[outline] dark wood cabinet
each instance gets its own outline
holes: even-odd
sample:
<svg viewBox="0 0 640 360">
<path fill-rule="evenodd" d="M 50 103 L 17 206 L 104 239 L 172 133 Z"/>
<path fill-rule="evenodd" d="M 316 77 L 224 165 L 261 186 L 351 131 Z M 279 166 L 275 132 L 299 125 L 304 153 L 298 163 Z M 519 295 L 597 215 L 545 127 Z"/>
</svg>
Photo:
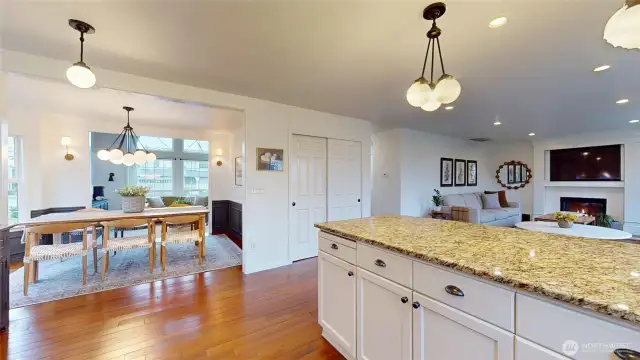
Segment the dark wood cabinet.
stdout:
<svg viewBox="0 0 640 360">
<path fill-rule="evenodd" d="M 212 222 L 212 234 L 225 234 L 237 244 L 242 249 L 242 204 L 228 200 L 217 200 L 212 202 L 211 206 Z"/>
</svg>

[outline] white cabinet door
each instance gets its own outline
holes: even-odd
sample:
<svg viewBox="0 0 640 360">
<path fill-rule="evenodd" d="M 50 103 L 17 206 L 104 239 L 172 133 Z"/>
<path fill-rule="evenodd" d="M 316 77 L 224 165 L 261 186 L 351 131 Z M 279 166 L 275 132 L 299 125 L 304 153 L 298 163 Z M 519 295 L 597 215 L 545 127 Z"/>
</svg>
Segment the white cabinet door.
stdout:
<svg viewBox="0 0 640 360">
<path fill-rule="evenodd" d="M 413 296 L 413 360 L 454 360 L 463 359 L 486 360 L 513 360 L 514 354 L 514 335 L 497 327 L 442 303 L 428 298 L 414 291 Z"/>
<path fill-rule="evenodd" d="M 362 217 L 361 204 L 361 171 L 362 173 L 361 143 L 359 142 L 331 139 L 328 139 L 328 221 L 334 221 L 352 219 Z"/>
<path fill-rule="evenodd" d="M 321 251 L 318 257 L 318 314 L 319 322 L 330 342 L 344 354 L 345 353 L 355 359 L 356 353 L 356 282 L 355 277 L 356 267 Z"/>
<path fill-rule="evenodd" d="M 290 153 L 290 224 L 289 235 L 290 257 L 291 261 L 317 256 L 318 252 L 318 244 L 317 235 L 318 231 L 313 224 L 326 221 L 327 188 L 326 177 L 326 139 L 307 136 L 294 135 L 292 139 L 292 145 Z"/>
<path fill-rule="evenodd" d="M 516 345 L 515 360 L 570 360 L 569 358 L 556 353 L 531 342 L 516 336 Z"/>
<path fill-rule="evenodd" d="M 358 301 L 357 305 L 358 341 L 357 354 L 359 360 L 411 360 L 412 347 L 411 322 L 412 311 L 411 304 L 411 290 L 383 278 L 365 270 L 357 268 L 357 293 Z"/>
</svg>

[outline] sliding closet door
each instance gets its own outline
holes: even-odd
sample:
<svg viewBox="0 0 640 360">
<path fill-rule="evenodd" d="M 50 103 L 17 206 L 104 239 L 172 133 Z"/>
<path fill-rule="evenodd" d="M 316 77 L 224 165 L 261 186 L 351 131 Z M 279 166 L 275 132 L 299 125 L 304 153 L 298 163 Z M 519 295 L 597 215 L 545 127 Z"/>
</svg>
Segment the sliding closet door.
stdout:
<svg viewBox="0 0 640 360">
<path fill-rule="evenodd" d="M 359 142 L 331 139 L 328 139 L 328 220 L 331 221 L 351 219 L 362 217 L 361 200 L 361 190 L 362 184 L 361 179 L 362 173 L 361 158 L 361 143 Z"/>
<path fill-rule="evenodd" d="M 326 149 L 327 139 L 307 136 L 294 135 L 290 153 L 290 226 L 289 233 L 290 255 L 291 261 L 318 256 L 318 249 L 317 230 L 313 224 L 326 221 L 327 203 L 326 161 L 327 147 Z"/>
</svg>

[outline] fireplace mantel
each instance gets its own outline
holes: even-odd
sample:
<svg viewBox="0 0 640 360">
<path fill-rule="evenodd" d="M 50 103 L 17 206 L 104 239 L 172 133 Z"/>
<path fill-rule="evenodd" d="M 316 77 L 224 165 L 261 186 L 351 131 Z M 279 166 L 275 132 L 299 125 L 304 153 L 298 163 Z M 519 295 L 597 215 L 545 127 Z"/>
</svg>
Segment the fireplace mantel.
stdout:
<svg viewBox="0 0 640 360">
<path fill-rule="evenodd" d="M 545 182 L 543 187 L 587 187 L 610 188 L 624 188 L 624 181 L 568 181 L 566 182 Z"/>
</svg>

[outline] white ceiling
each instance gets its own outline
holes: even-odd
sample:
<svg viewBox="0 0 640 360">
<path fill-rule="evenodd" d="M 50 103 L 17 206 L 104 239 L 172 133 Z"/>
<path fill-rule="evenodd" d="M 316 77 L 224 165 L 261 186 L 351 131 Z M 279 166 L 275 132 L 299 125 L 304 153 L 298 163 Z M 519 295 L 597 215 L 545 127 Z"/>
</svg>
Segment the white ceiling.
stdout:
<svg viewBox="0 0 640 360">
<path fill-rule="evenodd" d="M 96 26 L 96 34 L 87 35 L 85 61 L 92 66 L 254 97 L 373 121 L 384 127 L 405 127 L 468 138 L 521 139 L 535 131 L 537 139 L 581 132 L 592 132 L 617 129 L 639 131 L 640 124 L 632 125 L 627 121 L 640 118 L 640 52 L 615 49 L 601 39 L 606 20 L 623 4 L 622 0 L 449 0 L 447 12 L 438 23 L 444 32 L 441 39 L 445 68 L 460 80 L 464 89 L 453 110 L 430 113 L 409 106 L 405 99 L 406 89 L 419 74 L 426 45 L 425 33 L 429 25 L 422 17 L 422 10 L 431 1 L 331 0 L 301 1 L 213 1 L 39 2 L 14 0 L 5 7 L 4 48 L 76 62 L 79 50 L 78 35 L 66 25 L 69 18 L 81 19 Z M 490 30 L 487 25 L 492 17 L 508 16 L 508 25 Z M 593 73 L 592 68 L 605 63 L 613 65 L 609 71 Z M 614 104 L 619 98 L 629 98 L 632 102 L 623 106 Z M 504 125 L 493 127 L 496 116 Z"/>
<path fill-rule="evenodd" d="M 8 90 L 10 107 L 20 109 L 45 109 L 49 112 L 57 114 L 65 114 L 87 119 L 116 122 L 124 126 L 126 122 L 126 111 L 121 107 L 130 106 L 135 109 L 130 115 L 132 125 L 160 126 L 170 128 L 203 129 L 220 132 L 228 132 L 242 126 L 242 116 L 229 116 L 229 112 L 238 112 L 234 110 L 213 108 L 196 104 L 179 102 L 147 95 L 103 88 L 79 89 L 66 82 L 33 78 L 21 75 L 11 74 L 8 78 Z"/>
</svg>

